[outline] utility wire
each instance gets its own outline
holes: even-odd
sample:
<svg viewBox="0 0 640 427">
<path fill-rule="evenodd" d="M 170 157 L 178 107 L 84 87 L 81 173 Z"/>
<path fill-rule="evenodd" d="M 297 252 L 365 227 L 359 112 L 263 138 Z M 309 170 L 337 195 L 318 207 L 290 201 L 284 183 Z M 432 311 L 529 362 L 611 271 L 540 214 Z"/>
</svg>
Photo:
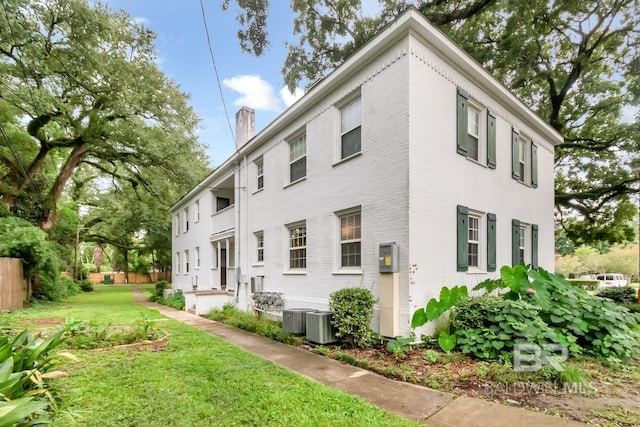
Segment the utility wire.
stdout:
<svg viewBox="0 0 640 427">
<path fill-rule="evenodd" d="M 224 109 L 227 121 L 232 138 L 235 143 L 235 136 L 232 127 L 223 93 L 216 64 L 209 33 L 203 1 L 204 0 L 200 0 L 201 11 L 206 35 L 208 46 L 216 77 L 217 83 Z"/>
</svg>

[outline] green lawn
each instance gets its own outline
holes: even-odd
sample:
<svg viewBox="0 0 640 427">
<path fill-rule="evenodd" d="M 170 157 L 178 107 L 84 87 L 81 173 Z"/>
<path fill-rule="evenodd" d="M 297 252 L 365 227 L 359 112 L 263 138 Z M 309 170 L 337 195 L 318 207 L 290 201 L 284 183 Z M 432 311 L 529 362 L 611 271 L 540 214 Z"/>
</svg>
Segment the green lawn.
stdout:
<svg viewBox="0 0 640 427">
<path fill-rule="evenodd" d="M 319 426 L 400 426 L 417 425 L 369 405 L 359 398 L 323 386 L 289 372 L 206 333 L 172 320 L 156 323 L 171 334 L 163 351 L 141 350 L 73 351 L 81 360 L 77 362 L 61 360 L 58 368 L 68 372 L 69 376 L 53 381 L 53 392 L 60 402 L 55 425 L 66 426 L 75 423 L 85 426 L 274 426 L 286 425 Z M 13 324 L 17 322 L 22 325 L 37 318 L 70 317 L 105 322 L 127 322 L 142 316 L 160 318 L 157 312 L 145 309 L 133 302 L 129 288 L 125 286 L 96 287 L 96 292 L 76 296 L 63 303 L 44 305 L 3 316 Z"/>
</svg>

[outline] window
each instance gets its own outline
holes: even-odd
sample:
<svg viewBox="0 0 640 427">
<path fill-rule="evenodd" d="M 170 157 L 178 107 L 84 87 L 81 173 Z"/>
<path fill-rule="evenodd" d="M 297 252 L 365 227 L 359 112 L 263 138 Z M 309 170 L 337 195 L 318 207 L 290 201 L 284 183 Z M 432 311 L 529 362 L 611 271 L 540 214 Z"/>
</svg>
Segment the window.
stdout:
<svg viewBox="0 0 640 427">
<path fill-rule="evenodd" d="M 289 148 L 290 182 L 294 182 L 305 177 L 306 175 L 306 134 L 302 134 L 289 143 Z"/>
<path fill-rule="evenodd" d="M 188 232 L 189 230 L 189 208 L 185 208 L 184 213 L 184 233 Z"/>
<path fill-rule="evenodd" d="M 479 258 L 480 236 L 480 218 L 477 216 L 469 215 L 468 220 L 468 267 L 479 267 Z"/>
<path fill-rule="evenodd" d="M 529 225 L 523 223 L 515 219 L 512 222 L 512 265 L 515 265 L 523 263 L 525 264 L 530 263 L 533 268 L 538 268 L 538 225 L 534 224 Z"/>
<path fill-rule="evenodd" d="M 486 214 L 481 212 L 471 210 L 465 206 L 458 205 L 457 208 L 457 271 L 483 270 L 486 264 L 486 271 L 496 271 L 496 215 L 491 213 Z"/>
<path fill-rule="evenodd" d="M 259 232 L 255 234 L 256 236 L 257 260 L 258 264 L 264 262 L 264 237 L 263 232 Z"/>
<path fill-rule="evenodd" d="M 189 261 L 190 263 L 189 254 L 189 250 L 185 250 L 184 253 L 184 273 L 187 274 L 188 274 L 190 270 L 189 266 L 190 268 Z"/>
<path fill-rule="evenodd" d="M 259 190 L 263 188 L 264 184 L 264 168 L 263 159 L 261 156 L 259 159 L 255 161 L 256 168 L 257 184 L 257 189 Z"/>
<path fill-rule="evenodd" d="M 535 188 L 538 186 L 538 166 L 537 155 L 538 147 L 527 137 L 519 133 L 514 129 L 512 129 L 512 177 L 522 183 Z"/>
<path fill-rule="evenodd" d="M 174 217 L 174 224 L 175 236 L 179 236 L 180 232 L 180 221 L 179 214 L 176 214 Z"/>
<path fill-rule="evenodd" d="M 468 110 L 468 130 L 467 153 L 467 157 L 477 161 L 479 160 L 479 151 L 480 129 L 480 110 L 475 104 L 470 104 Z"/>
<path fill-rule="evenodd" d="M 525 263 L 525 241 L 526 229 L 525 227 L 521 225 L 520 227 L 519 238 L 519 246 L 518 250 L 519 256 L 519 263 Z"/>
<path fill-rule="evenodd" d="M 296 225 L 288 227 L 289 235 L 289 269 L 306 269 L 306 246 L 307 242 L 306 229 L 306 222 L 303 222 Z"/>
<path fill-rule="evenodd" d="M 200 209 L 199 200 L 196 200 L 195 203 L 195 221 L 193 222 L 199 222 L 200 218 Z"/>
<path fill-rule="evenodd" d="M 180 253 L 178 252 L 176 252 L 176 273 L 180 273 L 181 267 Z"/>
<path fill-rule="evenodd" d="M 220 211 L 230 206 L 230 200 L 229 198 L 221 197 L 216 197 L 216 211 Z"/>
<path fill-rule="evenodd" d="M 340 239 L 341 267 L 361 267 L 361 214 L 359 210 L 358 212 L 349 213 L 340 216 Z"/>
<path fill-rule="evenodd" d="M 196 247 L 195 250 L 195 269 L 199 269 L 200 267 L 200 251 L 199 247 Z"/>
<path fill-rule="evenodd" d="M 361 112 L 361 99 L 359 98 L 351 102 L 341 109 L 341 159 L 344 159 L 361 151 L 361 123 L 362 119 Z"/>
<path fill-rule="evenodd" d="M 496 120 L 494 115 L 486 108 L 474 100 L 470 99 L 468 93 L 461 88 L 458 88 L 457 95 L 457 152 L 467 158 L 483 164 L 492 169 L 496 169 Z"/>
</svg>

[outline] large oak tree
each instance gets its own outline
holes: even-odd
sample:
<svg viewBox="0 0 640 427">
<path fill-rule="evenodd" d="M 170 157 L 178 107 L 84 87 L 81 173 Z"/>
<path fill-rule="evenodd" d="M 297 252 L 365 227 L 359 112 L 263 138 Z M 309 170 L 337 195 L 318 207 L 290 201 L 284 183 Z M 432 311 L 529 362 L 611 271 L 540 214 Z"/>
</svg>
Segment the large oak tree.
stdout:
<svg viewBox="0 0 640 427">
<path fill-rule="evenodd" d="M 57 204 L 72 178 L 82 173 L 86 180 L 99 180 L 99 187 L 128 188 L 138 195 L 150 195 L 168 206 L 207 173 L 204 153 L 195 136 L 199 120 L 188 103 L 188 97 L 159 70 L 153 42 L 155 35 L 123 12 L 114 12 L 99 3 L 88 4 L 86 0 L 0 0 L 0 195 L 4 209 L 29 219 L 48 231 L 55 223 Z M 168 183 L 160 187 L 153 184 L 159 181 Z"/>
</svg>

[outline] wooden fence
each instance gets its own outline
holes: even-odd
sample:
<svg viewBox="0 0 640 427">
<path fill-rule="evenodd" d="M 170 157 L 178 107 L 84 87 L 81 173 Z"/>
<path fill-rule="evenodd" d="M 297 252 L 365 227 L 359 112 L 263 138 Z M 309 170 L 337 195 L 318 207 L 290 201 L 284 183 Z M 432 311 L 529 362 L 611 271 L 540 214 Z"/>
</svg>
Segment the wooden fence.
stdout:
<svg viewBox="0 0 640 427">
<path fill-rule="evenodd" d="M 0 310 L 22 309 L 25 297 L 24 290 L 24 283 L 22 267 L 22 260 L 13 258 L 0 258 Z"/>
<path fill-rule="evenodd" d="M 155 282 L 159 280 L 171 280 L 171 272 L 136 273 L 130 271 L 129 276 L 129 283 L 146 283 Z M 115 284 L 121 284 L 125 283 L 125 274 L 122 272 L 103 272 L 99 273 L 89 273 L 87 279 L 95 284 L 104 283 L 104 275 L 110 275 L 113 279 Z"/>
</svg>

